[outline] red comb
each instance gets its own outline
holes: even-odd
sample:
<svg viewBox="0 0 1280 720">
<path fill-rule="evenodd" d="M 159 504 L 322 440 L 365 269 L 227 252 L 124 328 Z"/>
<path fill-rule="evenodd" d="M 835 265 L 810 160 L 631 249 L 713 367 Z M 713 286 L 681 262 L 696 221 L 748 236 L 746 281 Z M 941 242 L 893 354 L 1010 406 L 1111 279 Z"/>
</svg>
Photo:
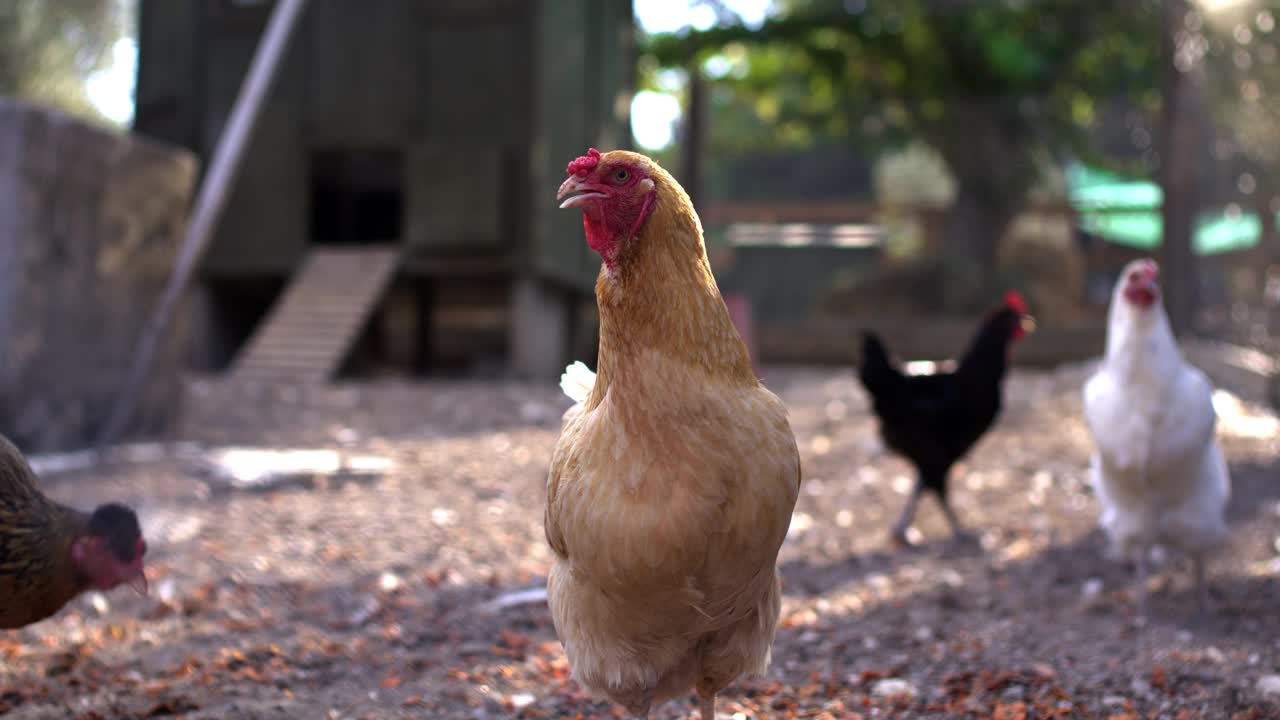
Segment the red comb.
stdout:
<svg viewBox="0 0 1280 720">
<path fill-rule="evenodd" d="M 1024 297 L 1017 289 L 1012 289 L 1007 291 L 1004 297 L 1004 302 L 1007 307 L 1017 313 L 1024 314 L 1028 313 L 1028 306 Z"/>
<path fill-rule="evenodd" d="M 596 148 L 590 148 L 587 155 L 578 157 L 569 163 L 567 167 L 567 174 L 572 175 L 585 174 L 593 169 L 598 165 L 601 154 Z"/>
</svg>

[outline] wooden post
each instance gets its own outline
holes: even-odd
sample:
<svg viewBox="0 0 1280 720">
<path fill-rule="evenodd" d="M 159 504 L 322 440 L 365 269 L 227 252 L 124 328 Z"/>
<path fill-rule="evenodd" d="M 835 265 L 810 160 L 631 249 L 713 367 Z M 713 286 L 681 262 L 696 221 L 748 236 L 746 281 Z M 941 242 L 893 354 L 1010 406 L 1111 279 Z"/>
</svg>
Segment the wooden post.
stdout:
<svg viewBox="0 0 1280 720">
<path fill-rule="evenodd" d="M 706 113 L 706 81 L 695 61 L 689 68 L 689 98 L 682 145 L 682 176 L 679 180 L 696 209 L 703 195 L 704 185 L 702 154 L 705 139 Z"/>
<path fill-rule="evenodd" d="M 523 273 L 514 278 L 511 291 L 508 333 L 508 353 L 512 374 L 523 380 L 550 381 L 556 379 L 564 368 L 570 341 L 570 309 L 571 295 L 528 273 Z"/>
<path fill-rule="evenodd" d="M 265 98 L 273 82 L 298 20 L 306 5 L 306 0 L 280 0 L 274 9 L 216 149 L 201 187 L 187 231 L 168 284 L 141 338 L 126 382 L 98 440 L 97 447 L 102 448 L 118 439 L 128 424 L 153 363 L 160 341 L 169 328 L 187 287 L 216 227 L 239 170 L 243 156 L 251 138 Z"/>
<path fill-rule="evenodd" d="M 1162 212 L 1163 230 L 1162 259 L 1162 280 L 1166 309 L 1173 331 L 1180 335 L 1192 326 L 1199 281 L 1193 247 L 1194 223 L 1197 209 L 1196 186 L 1197 119 L 1195 113 L 1197 87 L 1195 77 L 1200 71 L 1198 67 L 1178 68 L 1178 36 L 1185 33 L 1185 18 L 1190 9 L 1187 0 L 1166 0 L 1162 7 L 1161 98 L 1160 164 L 1159 179 L 1163 193 Z"/>
</svg>

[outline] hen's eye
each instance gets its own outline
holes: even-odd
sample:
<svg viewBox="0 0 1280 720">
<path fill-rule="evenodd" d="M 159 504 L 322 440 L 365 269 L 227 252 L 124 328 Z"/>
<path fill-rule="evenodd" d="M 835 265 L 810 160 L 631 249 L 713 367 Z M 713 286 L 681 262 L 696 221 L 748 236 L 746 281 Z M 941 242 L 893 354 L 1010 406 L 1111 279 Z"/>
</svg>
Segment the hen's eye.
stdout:
<svg viewBox="0 0 1280 720">
<path fill-rule="evenodd" d="M 624 168 L 620 168 L 614 172 L 614 177 L 615 181 L 620 182 L 625 182 L 629 177 L 629 172 Z"/>
</svg>

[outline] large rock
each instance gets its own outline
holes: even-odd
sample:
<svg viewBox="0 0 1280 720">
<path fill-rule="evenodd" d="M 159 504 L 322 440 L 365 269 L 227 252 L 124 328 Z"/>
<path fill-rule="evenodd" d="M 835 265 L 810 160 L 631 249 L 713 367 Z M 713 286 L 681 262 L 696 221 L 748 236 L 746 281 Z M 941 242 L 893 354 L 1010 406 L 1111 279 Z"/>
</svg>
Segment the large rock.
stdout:
<svg viewBox="0 0 1280 720">
<path fill-rule="evenodd" d="M 135 136 L 91 126 L 55 112 L 0 98 L 0 430 L 26 451 L 60 450 L 91 443 L 123 383 L 138 339 L 170 271 L 185 226 L 187 211 L 197 172 L 197 162 L 190 153 Z M 173 415 L 180 369 L 185 359 L 185 328 L 180 319 L 160 355 L 140 406 L 134 430 L 156 431 Z"/>
</svg>

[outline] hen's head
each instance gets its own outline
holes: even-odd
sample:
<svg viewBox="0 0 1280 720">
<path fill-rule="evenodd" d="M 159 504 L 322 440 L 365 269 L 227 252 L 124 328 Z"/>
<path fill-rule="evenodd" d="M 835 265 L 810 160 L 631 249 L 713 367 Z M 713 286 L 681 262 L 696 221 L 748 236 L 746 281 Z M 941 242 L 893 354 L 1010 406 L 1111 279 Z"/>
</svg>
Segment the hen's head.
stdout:
<svg viewBox="0 0 1280 720">
<path fill-rule="evenodd" d="M 1122 272 L 1119 283 L 1120 293 L 1126 303 L 1140 310 L 1146 310 L 1153 306 L 1160 298 L 1159 267 L 1155 261 L 1148 259 L 1141 259 L 1129 263 Z"/>
<path fill-rule="evenodd" d="M 142 563 L 147 549 L 137 517 L 133 510 L 123 505 L 112 503 L 99 506 L 90 517 L 85 533 L 73 542 L 71 552 L 74 566 L 90 587 L 99 590 L 108 590 L 125 583 L 143 595 L 148 587 Z"/>
<path fill-rule="evenodd" d="M 600 254 L 607 266 L 612 267 L 625 244 L 634 238 L 654 210 L 658 193 L 656 177 L 661 171 L 649 158 L 639 154 L 623 151 L 600 152 L 592 147 L 586 155 L 574 159 L 567 167 L 568 178 L 559 188 L 556 199 L 561 200 L 560 208 L 578 208 L 582 209 L 588 245 Z"/>
<path fill-rule="evenodd" d="M 1028 305 L 1022 294 L 1017 289 L 1011 289 L 1006 292 L 1004 300 L 1004 307 L 1007 312 L 1012 314 L 1015 318 L 1010 331 L 1010 339 L 1014 341 L 1020 340 L 1036 328 L 1034 319 L 1030 314 Z"/>
<path fill-rule="evenodd" d="M 996 320 L 1002 324 L 1008 340 L 1016 342 L 1022 339 L 1036 328 L 1035 320 L 1030 314 L 1028 305 L 1023 295 L 1017 289 L 1011 289 L 1006 292 L 1001 305 L 997 307 L 994 313 Z"/>
</svg>

